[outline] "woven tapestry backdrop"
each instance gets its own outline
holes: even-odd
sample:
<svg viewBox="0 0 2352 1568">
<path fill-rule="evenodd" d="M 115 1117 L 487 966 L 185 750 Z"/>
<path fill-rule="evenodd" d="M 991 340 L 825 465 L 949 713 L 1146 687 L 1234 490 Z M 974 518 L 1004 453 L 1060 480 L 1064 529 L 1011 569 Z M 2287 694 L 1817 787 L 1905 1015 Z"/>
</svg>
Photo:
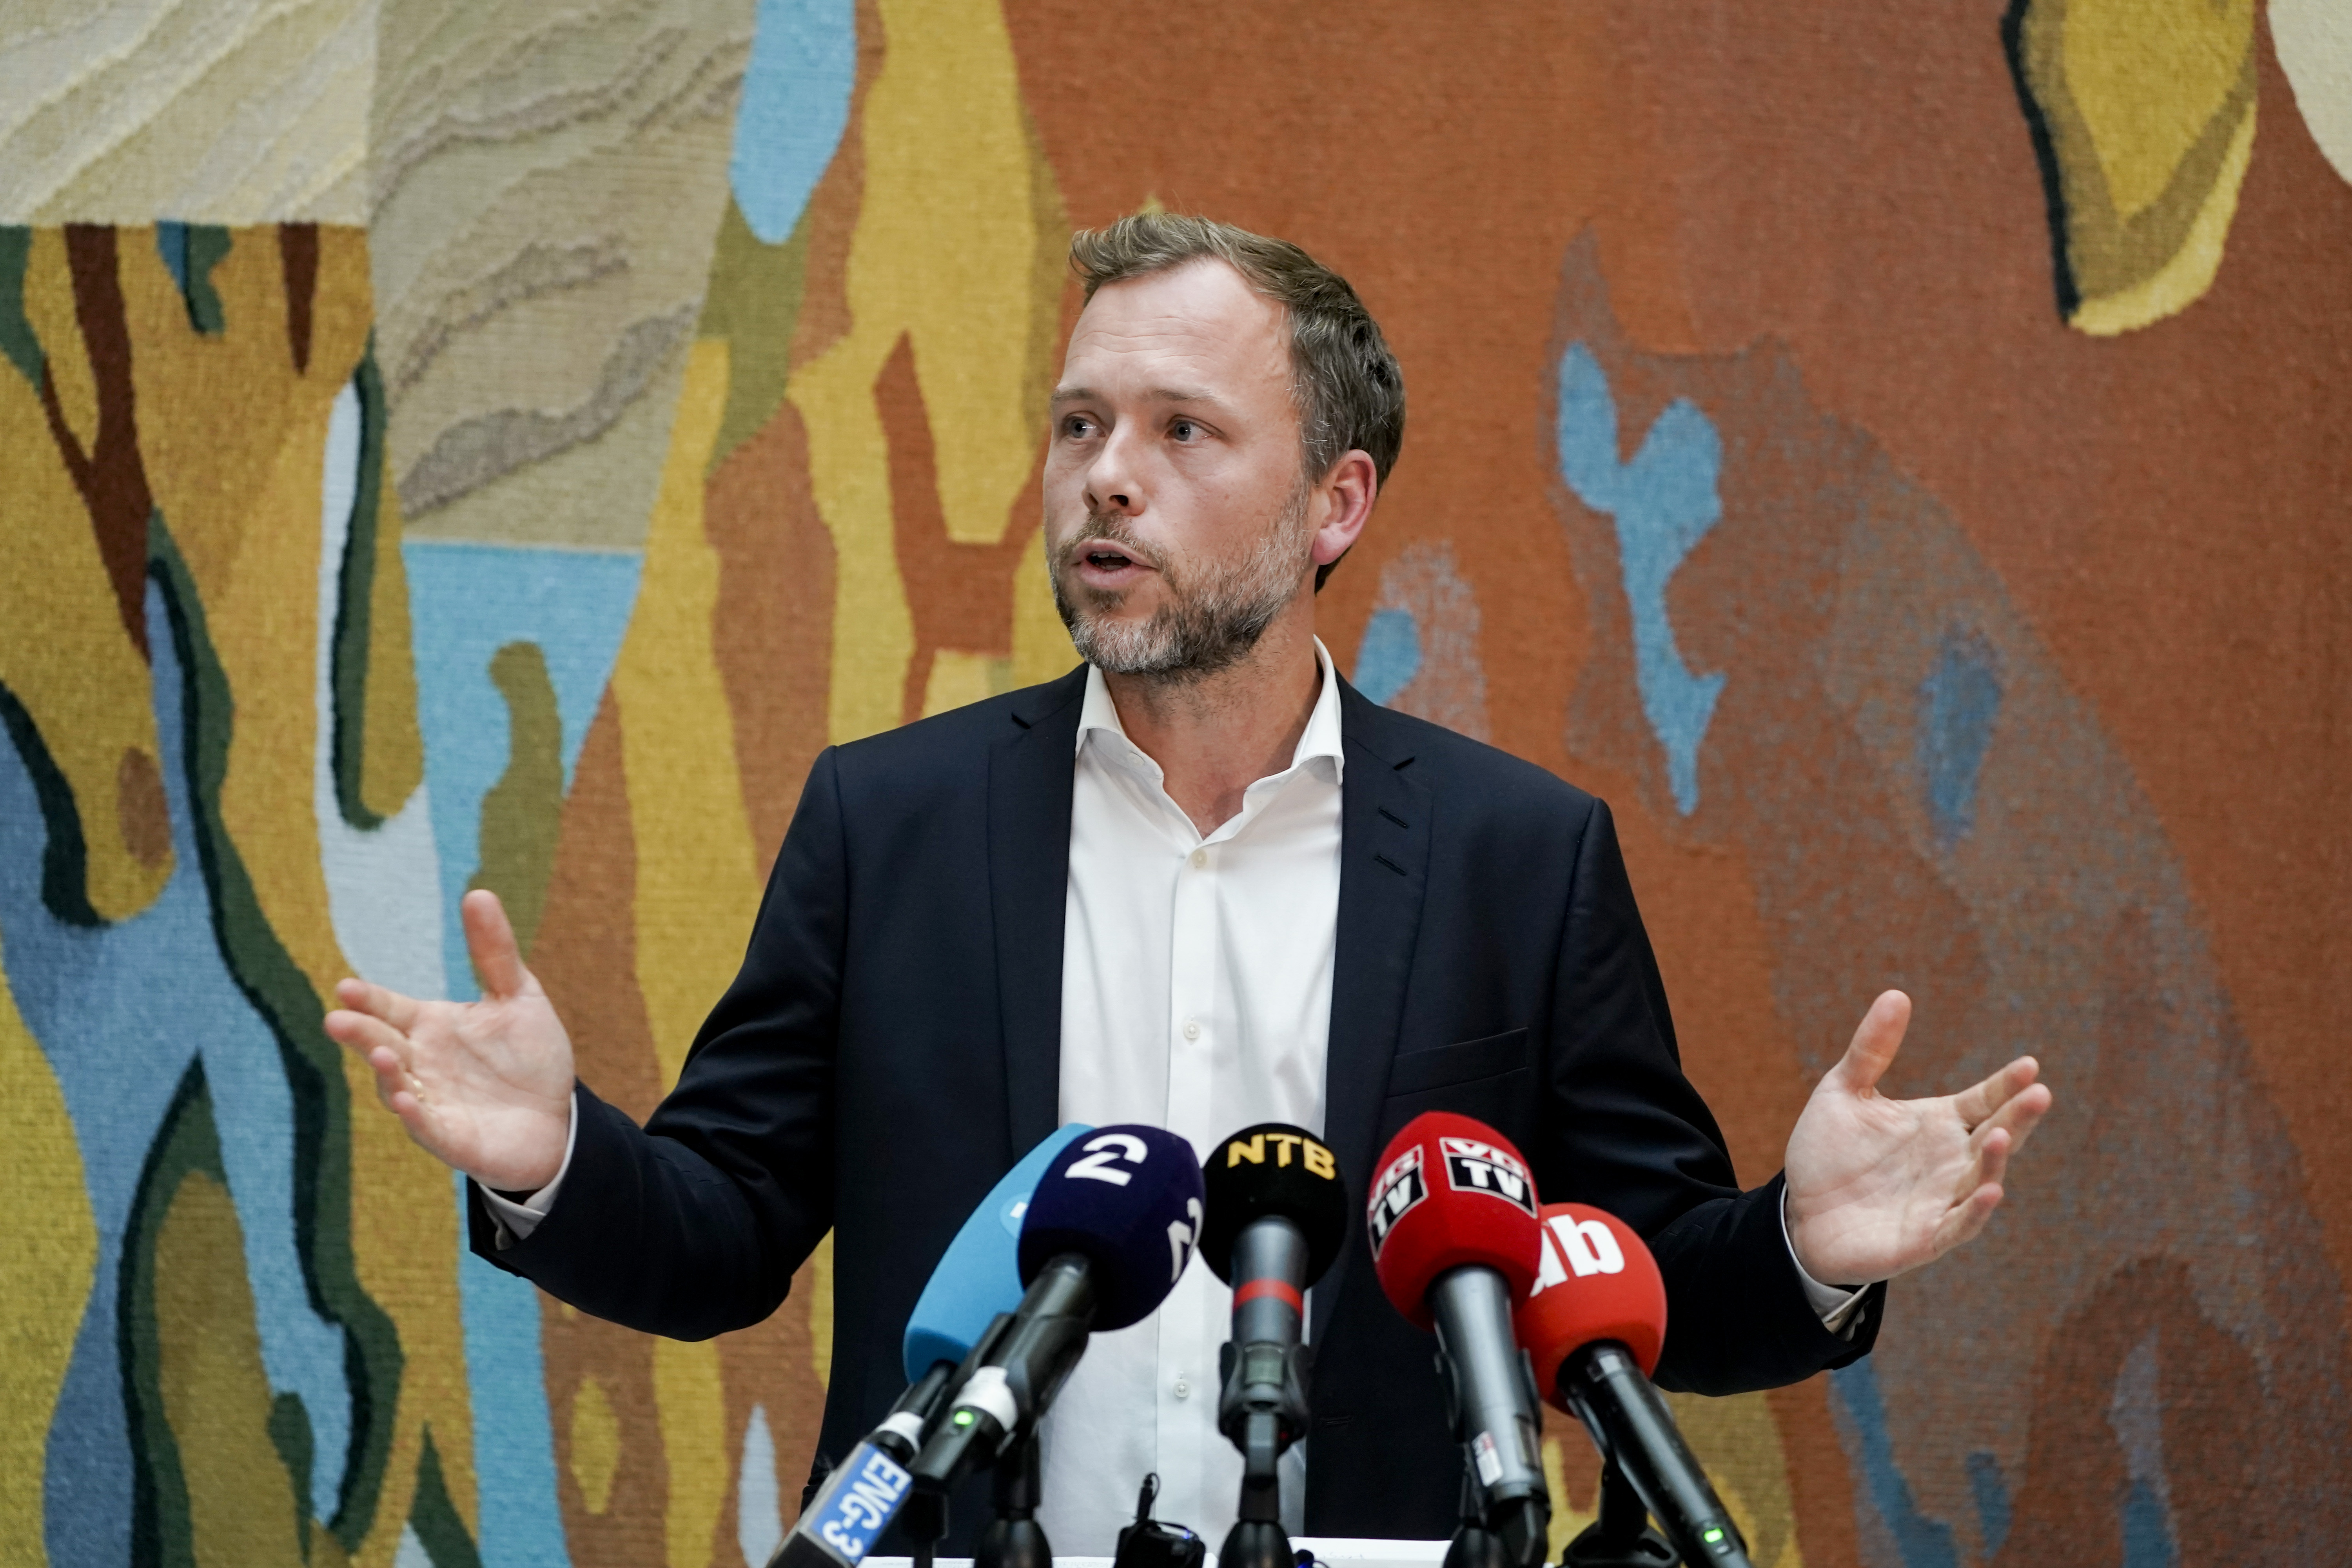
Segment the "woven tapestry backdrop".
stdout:
<svg viewBox="0 0 2352 1568">
<path fill-rule="evenodd" d="M 732 971 L 803 777 L 818 749 L 1066 670 L 1038 535 L 1045 400 L 1076 302 L 1063 265 L 1068 232 L 1157 202 L 1294 238 L 1355 281 L 1400 353 L 1412 436 L 1370 531 L 1321 600 L 1322 635 L 1367 694 L 1537 760 L 1613 803 L 1696 1078 L 1751 1183 L 1769 1175 L 1804 1094 L 1881 986 L 1917 1000 L 1896 1092 L 1941 1091 L 2032 1050 L 2059 1099 L 1986 1237 L 1894 1293 L 1875 1355 L 1791 1390 L 1675 1405 L 1763 1565 L 2326 1563 L 2352 1526 L 2352 1135 L 2336 979 L 2351 972 L 2352 20 L 2329 0 L 1986 0 L 1958 7 L 1367 4 L 1094 7 L 1053 0 L 31 0 L 0 25 L 0 1563 L 761 1568 L 798 1500 L 832 1343 L 827 1247 L 771 1322 L 700 1345 L 651 1340 L 578 1315 L 465 1255 L 456 1184 L 402 1134 L 320 1022 L 340 975 L 470 996 L 457 899 L 498 890 L 602 1095 L 643 1117 Z M 1591 1449 L 1562 1426 L 1546 1437 L 1563 1540 L 1596 1506 Z"/>
</svg>

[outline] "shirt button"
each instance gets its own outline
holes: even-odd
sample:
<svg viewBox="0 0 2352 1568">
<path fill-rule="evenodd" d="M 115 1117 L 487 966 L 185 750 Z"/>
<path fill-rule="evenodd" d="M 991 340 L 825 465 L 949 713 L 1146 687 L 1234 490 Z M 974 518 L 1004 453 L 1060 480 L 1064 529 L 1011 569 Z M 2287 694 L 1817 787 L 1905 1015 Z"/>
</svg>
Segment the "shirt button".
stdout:
<svg viewBox="0 0 2352 1568">
<path fill-rule="evenodd" d="M 1186 1020 L 1182 1029 L 1183 1037 L 1188 1040 L 1195 1040 L 1199 1037 L 1201 1030 L 1197 1021 Z"/>
<path fill-rule="evenodd" d="M 1194 869 L 1205 868 L 1208 859 L 1206 848 L 1197 848 L 1190 855 L 1190 863 Z"/>
<path fill-rule="evenodd" d="M 1180 1376 L 1173 1384 L 1173 1392 L 1176 1397 L 1180 1399 L 1188 1398 L 1190 1390 L 1189 1382 L 1183 1377 Z"/>
</svg>

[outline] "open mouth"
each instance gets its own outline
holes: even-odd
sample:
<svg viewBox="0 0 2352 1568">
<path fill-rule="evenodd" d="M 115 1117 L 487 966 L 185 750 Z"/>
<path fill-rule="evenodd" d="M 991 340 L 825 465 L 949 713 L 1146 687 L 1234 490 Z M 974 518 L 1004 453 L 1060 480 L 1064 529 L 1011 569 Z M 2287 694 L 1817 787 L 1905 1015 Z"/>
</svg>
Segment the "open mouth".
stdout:
<svg viewBox="0 0 2352 1568">
<path fill-rule="evenodd" d="M 1098 589 L 1108 591 L 1124 587 L 1155 568 L 1145 554 L 1117 540 L 1097 537 L 1084 540 L 1075 547 L 1071 559 L 1076 577 Z"/>
</svg>

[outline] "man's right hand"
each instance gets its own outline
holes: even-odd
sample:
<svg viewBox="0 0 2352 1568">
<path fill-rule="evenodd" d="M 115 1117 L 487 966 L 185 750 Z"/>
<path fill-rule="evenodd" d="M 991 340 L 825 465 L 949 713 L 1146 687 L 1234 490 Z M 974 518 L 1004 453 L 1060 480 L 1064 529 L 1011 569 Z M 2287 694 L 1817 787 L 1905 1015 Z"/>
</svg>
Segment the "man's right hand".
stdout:
<svg viewBox="0 0 2352 1568">
<path fill-rule="evenodd" d="M 460 905 L 469 949 L 484 994 L 475 1004 L 417 1000 L 356 979 L 342 980 L 336 989 L 342 1008 L 326 1015 L 327 1033 L 364 1058 L 376 1076 L 379 1095 L 419 1145 L 487 1187 L 503 1192 L 536 1192 L 560 1174 L 569 1138 L 574 1071 L 572 1043 L 540 984 L 524 966 L 510 925 L 496 895 L 476 889 Z"/>
</svg>

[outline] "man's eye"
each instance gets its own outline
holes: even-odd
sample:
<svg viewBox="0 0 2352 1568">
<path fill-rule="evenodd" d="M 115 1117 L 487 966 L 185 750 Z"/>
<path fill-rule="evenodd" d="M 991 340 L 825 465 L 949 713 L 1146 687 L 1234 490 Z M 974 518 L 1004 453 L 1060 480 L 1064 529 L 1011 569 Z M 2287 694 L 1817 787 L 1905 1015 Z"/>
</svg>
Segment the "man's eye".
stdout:
<svg viewBox="0 0 2352 1568">
<path fill-rule="evenodd" d="M 1171 433 L 1178 441 L 1190 441 L 1198 434 L 1199 426 L 1193 422 L 1187 420 L 1178 420 L 1171 425 Z"/>
<path fill-rule="evenodd" d="M 1082 416 L 1070 416 L 1064 421 L 1064 430 L 1066 435 L 1075 437 L 1082 437 L 1093 432 L 1094 426 L 1091 420 Z"/>
</svg>

